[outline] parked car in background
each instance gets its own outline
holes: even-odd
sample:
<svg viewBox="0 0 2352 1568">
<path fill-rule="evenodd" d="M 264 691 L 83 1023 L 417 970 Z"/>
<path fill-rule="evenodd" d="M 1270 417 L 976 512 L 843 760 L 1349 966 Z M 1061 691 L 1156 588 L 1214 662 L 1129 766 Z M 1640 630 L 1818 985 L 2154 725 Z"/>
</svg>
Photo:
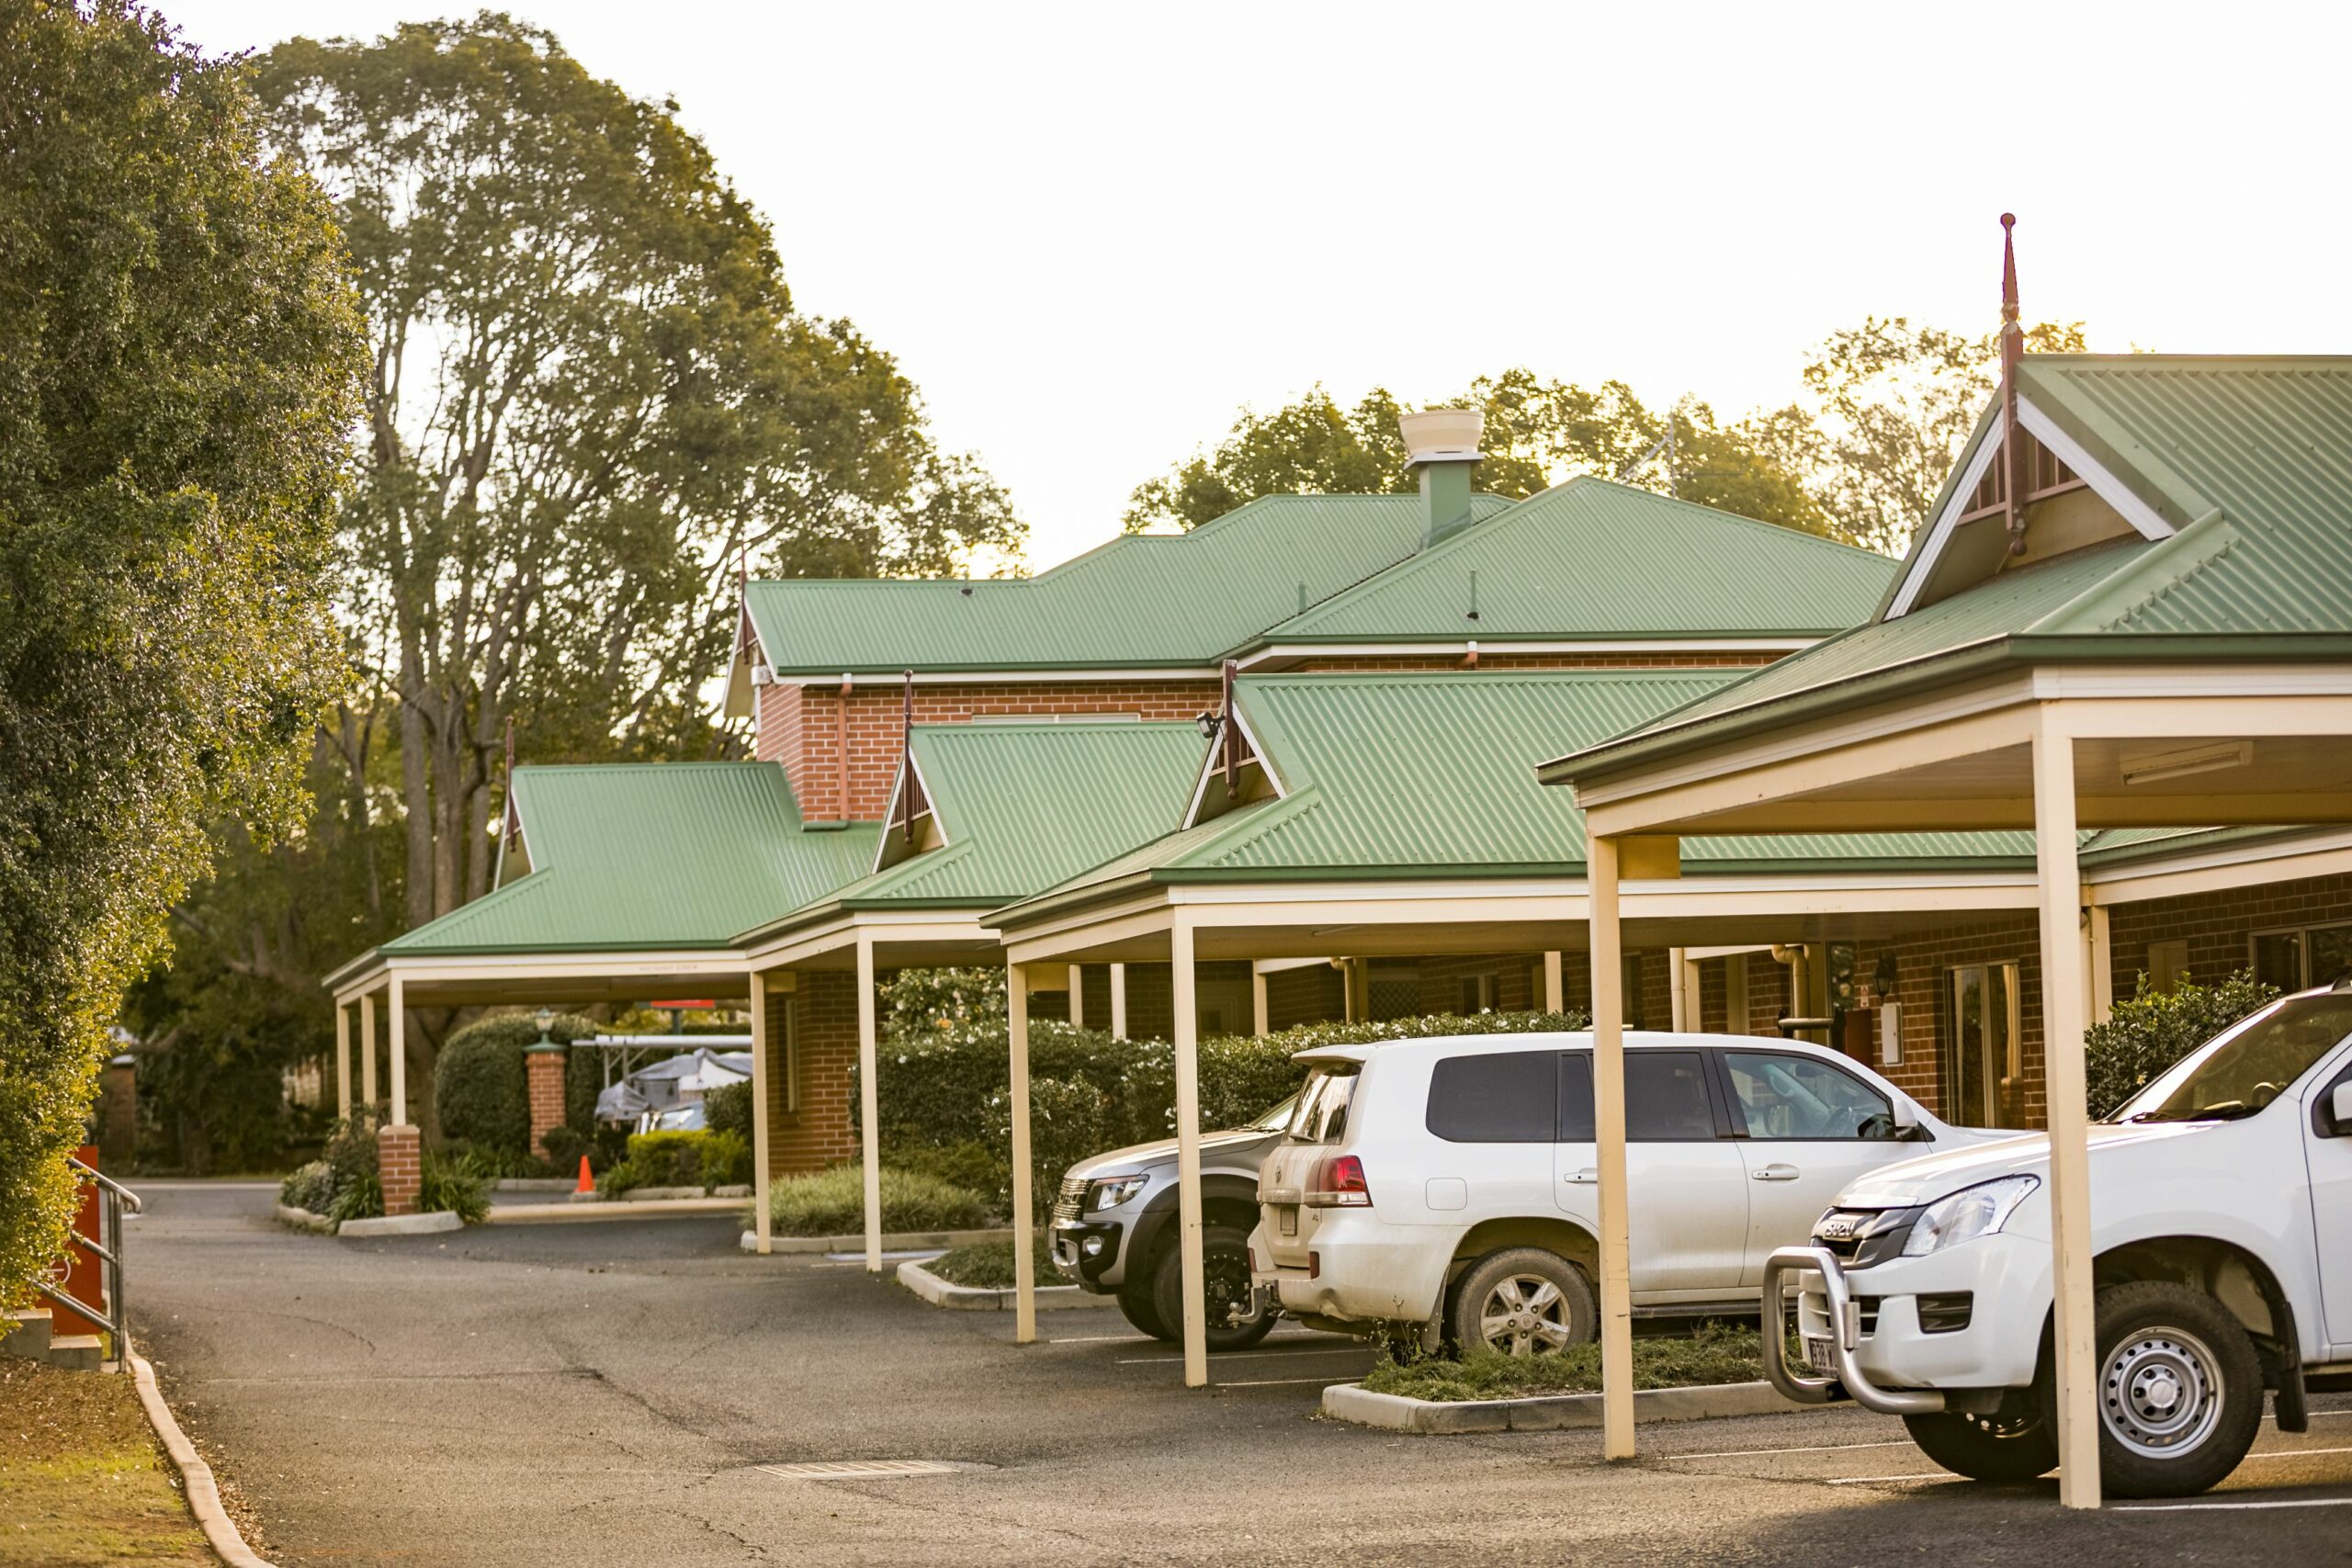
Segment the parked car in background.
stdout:
<svg viewBox="0 0 2352 1568">
<path fill-rule="evenodd" d="M 1182 1291 L 1177 1247 L 1177 1145 L 1171 1139 L 1102 1154 L 1069 1168 L 1059 1188 L 1050 1229 L 1050 1256 L 1057 1274 L 1088 1292 L 1114 1297 L 1128 1321 L 1144 1333 L 1167 1340 L 1181 1339 Z M 1204 1272 L 1209 1348 L 1221 1350 L 1245 1348 L 1262 1338 L 1273 1323 L 1251 1288 L 1246 1237 L 1256 1219 L 1259 1164 L 1289 1122 L 1295 1099 L 1284 1100 L 1242 1129 L 1204 1134 L 1201 1143 Z"/>
<path fill-rule="evenodd" d="M 1303 1052 L 1310 1070 L 1289 1125 L 1261 1168 L 1259 1223 L 1250 1240 L 1253 1277 L 1286 1314 L 1315 1326 L 1351 1331 L 1419 1326 L 1422 1337 L 1526 1356 L 1592 1339 L 1597 1331 L 1598 1196 L 1589 1033 L 1418 1039 Z M 1639 1033 L 1626 1036 L 1632 1289 L 1641 1314 L 1757 1313 L 1767 1258 L 1804 1236 L 1837 1194 L 1876 1168 L 1919 1154 L 2008 1136 L 1948 1127 L 1870 1069 L 1820 1046 L 1742 1036 Z"/>
<path fill-rule="evenodd" d="M 2352 982 L 2278 999 L 2193 1052 L 2092 1130 L 2089 1148 L 2101 1485 L 2119 1496 L 2172 1496 L 2206 1490 L 2234 1469 L 2254 1442 L 2270 1388 L 2280 1430 L 2304 1431 L 2306 1380 L 2321 1372 L 2352 1373 Z M 1777 1306 L 1783 1279 L 1799 1287 L 1798 1323 L 1810 1371 L 1798 1371 L 1768 1339 L 1767 1372 L 1791 1397 L 1817 1402 L 1848 1393 L 1871 1409 L 1903 1415 L 1914 1440 L 1939 1466 L 1981 1480 L 2028 1480 L 2057 1466 L 2050 1327 L 2053 1300 L 2048 1138 L 2037 1134 L 1889 1166 L 1856 1179 L 1813 1229 L 1813 1243 L 1773 1258 L 1768 1297 Z"/>
</svg>

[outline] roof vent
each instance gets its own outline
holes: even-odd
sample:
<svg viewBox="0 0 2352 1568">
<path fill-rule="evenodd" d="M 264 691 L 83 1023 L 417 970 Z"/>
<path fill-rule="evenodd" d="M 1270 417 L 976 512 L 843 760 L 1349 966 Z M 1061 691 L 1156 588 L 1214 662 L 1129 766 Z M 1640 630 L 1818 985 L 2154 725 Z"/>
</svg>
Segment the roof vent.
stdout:
<svg viewBox="0 0 2352 1568">
<path fill-rule="evenodd" d="M 1408 454 L 1408 466 L 1419 468 L 1419 491 L 1425 507 L 1425 547 L 1453 535 L 1472 521 L 1472 469 L 1480 457 L 1479 444 L 1483 430 L 1483 412 L 1477 409 L 1433 409 L 1400 415 L 1399 430 Z"/>
</svg>

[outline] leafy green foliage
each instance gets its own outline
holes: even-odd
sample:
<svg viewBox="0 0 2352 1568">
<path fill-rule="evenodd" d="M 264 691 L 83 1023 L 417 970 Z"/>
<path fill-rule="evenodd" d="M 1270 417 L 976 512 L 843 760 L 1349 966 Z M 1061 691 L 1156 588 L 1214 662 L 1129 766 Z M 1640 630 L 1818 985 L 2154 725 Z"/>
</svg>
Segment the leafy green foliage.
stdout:
<svg viewBox="0 0 2352 1568">
<path fill-rule="evenodd" d="M 1481 1347 L 1459 1360 L 1432 1357 L 1403 1361 L 1383 1360 L 1362 1382 L 1366 1390 L 1426 1400 L 1454 1402 L 1599 1391 L 1601 1387 L 1599 1343 L 1589 1342 L 1547 1355 L 1514 1358 Z M 1727 1384 L 1762 1380 L 1760 1337 L 1755 1328 L 1709 1321 L 1686 1337 L 1643 1337 L 1633 1341 L 1634 1386 L 1643 1389 Z"/>
<path fill-rule="evenodd" d="M 535 1012 L 514 1012 L 484 1018 L 453 1033 L 438 1054 L 435 1074 L 435 1097 L 441 1130 L 447 1138 L 473 1143 L 498 1153 L 525 1156 L 530 1152 L 526 1054 L 542 1037 Z M 566 1066 L 566 1124 L 584 1136 L 592 1130 L 601 1072 L 592 1052 L 571 1052 Z M 563 1044 L 598 1033 L 601 1026 L 586 1017 L 561 1013 L 553 1018 L 546 1037 Z"/>
<path fill-rule="evenodd" d="M 329 1162 L 322 1158 L 300 1166 L 280 1182 L 279 1201 L 288 1206 L 323 1215 L 332 1205 L 335 1193 L 335 1170 Z"/>
<path fill-rule="evenodd" d="M 843 1164 L 819 1172 L 778 1179 L 770 1186 L 771 1224 L 775 1234 L 786 1235 L 842 1235 L 862 1232 L 865 1223 L 863 1175 L 859 1166 Z M 885 1232 L 946 1231 L 978 1228 L 990 1222 L 989 1204 L 981 1194 L 937 1179 L 886 1166 L 880 1172 L 882 1228 Z"/>
<path fill-rule="evenodd" d="M 714 1132 L 733 1132 L 748 1141 L 752 1135 L 753 1105 L 751 1081 L 746 1080 L 706 1090 L 702 1100 L 706 1127 Z"/>
<path fill-rule="evenodd" d="M 1013 1288 L 1019 1280 L 1012 1242 L 974 1243 L 949 1251 L 923 1265 L 933 1274 L 951 1284 L 978 1289 L 1005 1290 Z M 1032 1280 L 1037 1287 L 1057 1287 L 1068 1283 L 1054 1270 L 1042 1240 L 1033 1256 Z"/>
<path fill-rule="evenodd" d="M 365 344 L 340 244 L 317 188 L 298 171 L 264 161 L 243 68 L 202 60 L 157 18 L 115 0 L 18 4 L 0 9 L 0 58 L 9 62 L 0 111 L 0 1302 L 13 1302 L 61 1244 L 74 1193 L 62 1157 L 77 1140 L 118 1000 L 157 948 L 166 911 L 207 866 L 206 823 L 234 816 L 275 832 L 293 823 L 300 742 L 338 665 L 324 588 Z"/>
<path fill-rule="evenodd" d="M 474 1156 L 428 1150 L 421 1157 L 418 1205 L 422 1213 L 453 1212 L 466 1224 L 481 1224 L 489 1213 L 488 1188 L 494 1174 Z"/>
<path fill-rule="evenodd" d="M 2085 1033 L 2088 1106 L 2094 1115 L 2108 1115 L 2178 1061 L 2231 1025 L 2280 995 L 2277 987 L 2256 980 L 2249 971 L 2241 970 L 2216 986 L 2198 986 L 2183 976 L 2171 995 L 2150 990 L 2146 973 L 2141 973 L 2133 998 L 2114 1005 L 2109 1021 L 2090 1026 Z"/>
<path fill-rule="evenodd" d="M 599 1181 L 599 1189 L 608 1197 L 618 1197 L 641 1187 L 713 1187 L 748 1184 L 752 1177 L 751 1147 L 747 1137 L 739 1132 L 704 1129 L 665 1129 L 629 1135 L 627 1158 L 612 1167 Z"/>
<path fill-rule="evenodd" d="M 1478 406 L 1487 418 L 1476 484 L 1486 492 L 1521 500 L 1578 472 L 1615 477 L 1690 501 L 1811 532 L 1823 531 L 1823 513 L 1801 483 L 1770 452 L 1769 433 L 1749 425 L 1723 426 L 1705 404 L 1689 399 L 1662 413 L 1650 410 L 1621 381 L 1589 389 L 1516 368 L 1475 381 L 1463 397 L 1437 406 Z M 1195 527 L 1263 495 L 1292 492 L 1405 493 L 1418 487 L 1396 423 L 1405 407 L 1389 390 L 1377 387 L 1351 409 L 1341 407 L 1319 386 L 1297 401 L 1265 415 L 1245 410 L 1224 441 L 1136 489 L 1124 522 L 1128 530 Z M 1653 451 L 1671 429 L 1672 459 Z"/>
</svg>

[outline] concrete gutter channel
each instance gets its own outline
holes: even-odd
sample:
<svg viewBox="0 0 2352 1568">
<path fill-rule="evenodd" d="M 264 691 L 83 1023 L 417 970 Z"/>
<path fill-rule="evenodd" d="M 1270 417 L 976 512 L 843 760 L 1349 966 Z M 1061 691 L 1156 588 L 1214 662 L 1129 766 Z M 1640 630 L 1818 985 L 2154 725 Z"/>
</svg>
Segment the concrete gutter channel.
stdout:
<svg viewBox="0 0 2352 1568">
<path fill-rule="evenodd" d="M 1599 1428 L 1602 1424 L 1602 1396 L 1596 1393 L 1477 1401 L 1440 1402 L 1377 1393 L 1349 1383 L 1328 1386 L 1322 1393 L 1322 1412 L 1334 1418 L 1392 1431 L 1430 1435 Z M 1804 1408 L 1784 1398 L 1766 1382 L 1636 1391 L 1634 1401 L 1636 1423 L 1668 1422 L 1796 1413 Z"/>
</svg>

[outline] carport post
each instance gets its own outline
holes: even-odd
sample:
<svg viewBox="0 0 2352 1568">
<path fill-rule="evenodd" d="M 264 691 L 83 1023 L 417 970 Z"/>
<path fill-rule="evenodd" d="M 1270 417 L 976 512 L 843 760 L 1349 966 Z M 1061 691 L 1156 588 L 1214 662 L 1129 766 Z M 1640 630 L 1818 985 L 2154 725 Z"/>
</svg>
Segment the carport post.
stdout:
<svg viewBox="0 0 2352 1568">
<path fill-rule="evenodd" d="M 1025 965 L 1014 962 L 1008 966 L 1009 1092 L 1012 1151 L 1012 1205 L 1013 1212 L 1015 1293 L 1016 1299 L 1015 1344 L 1030 1344 L 1035 1340 L 1035 1253 L 1028 1040 L 1028 973 Z"/>
<path fill-rule="evenodd" d="M 1204 1305 L 1204 1270 L 1200 1156 L 1197 1033 L 1193 931 L 1184 912 L 1176 913 L 1170 931 L 1173 1006 L 1174 1087 L 1179 1162 L 1180 1258 L 1183 1307 L 1182 1323 L 1185 1385 L 1197 1388 L 1207 1383 Z"/>
<path fill-rule="evenodd" d="M 2041 898 L 2041 993 L 2055 1294 L 2053 1315 L 2061 1504 L 2068 1507 L 2097 1508 L 2100 1501 L 2094 1280 L 2088 1188 L 2086 1079 L 2084 1048 L 2085 950 L 2081 928 L 2081 885 L 2076 852 L 2076 809 L 2072 739 L 2053 729 L 2046 708 L 2032 742 L 2036 844 Z"/>
<path fill-rule="evenodd" d="M 1082 966 L 1077 964 L 1068 964 L 1069 1007 L 1069 1021 L 1073 1029 L 1081 1029 L 1085 1027 L 1083 1001 Z"/>
<path fill-rule="evenodd" d="M 1268 975 L 1253 967 L 1251 978 L 1253 1034 L 1262 1036 L 1270 1032 L 1270 1005 Z"/>
<path fill-rule="evenodd" d="M 755 1250 L 761 1256 L 772 1254 L 772 1217 L 770 1210 L 770 1132 L 769 1100 L 771 1071 L 769 1063 L 770 1037 L 765 975 L 755 969 L 749 976 L 752 1046 L 752 1098 Z"/>
<path fill-rule="evenodd" d="M 1565 1010 L 1564 961 L 1561 951 L 1552 950 L 1543 953 L 1544 985 L 1544 1008 L 1546 1012 L 1557 1013 Z"/>
<path fill-rule="evenodd" d="M 378 1102 L 377 1041 L 375 998 L 372 990 L 362 995 L 359 999 L 361 1032 L 361 1097 L 371 1122 L 375 1115 Z"/>
<path fill-rule="evenodd" d="M 864 1185 L 865 1267 L 870 1273 L 881 1271 L 881 1207 L 878 1144 L 877 1035 L 873 942 L 869 936 L 860 935 L 856 940 L 855 955 L 860 1064 L 860 1118 Z"/>
<path fill-rule="evenodd" d="M 338 1120 L 348 1122 L 351 1109 L 351 1023 L 349 1008 L 338 1001 L 335 1007 L 336 1036 L 336 1100 Z"/>
<path fill-rule="evenodd" d="M 390 1125 L 408 1126 L 405 1060 L 405 1021 L 402 980 L 396 974 L 388 984 L 388 1035 L 387 1049 L 390 1085 Z"/>
<path fill-rule="evenodd" d="M 1123 963 L 1114 963 L 1109 965 L 1110 982 L 1111 1032 L 1114 1038 L 1127 1039 L 1126 983 L 1126 965 Z"/>
<path fill-rule="evenodd" d="M 1612 837 L 1592 837 L 1588 856 L 1592 1001 L 1593 1078 L 1600 1232 L 1600 1308 L 1605 1459 L 1630 1459 L 1635 1456 L 1631 1324 L 1622 945 L 1619 920 L 1619 845 Z"/>
</svg>

